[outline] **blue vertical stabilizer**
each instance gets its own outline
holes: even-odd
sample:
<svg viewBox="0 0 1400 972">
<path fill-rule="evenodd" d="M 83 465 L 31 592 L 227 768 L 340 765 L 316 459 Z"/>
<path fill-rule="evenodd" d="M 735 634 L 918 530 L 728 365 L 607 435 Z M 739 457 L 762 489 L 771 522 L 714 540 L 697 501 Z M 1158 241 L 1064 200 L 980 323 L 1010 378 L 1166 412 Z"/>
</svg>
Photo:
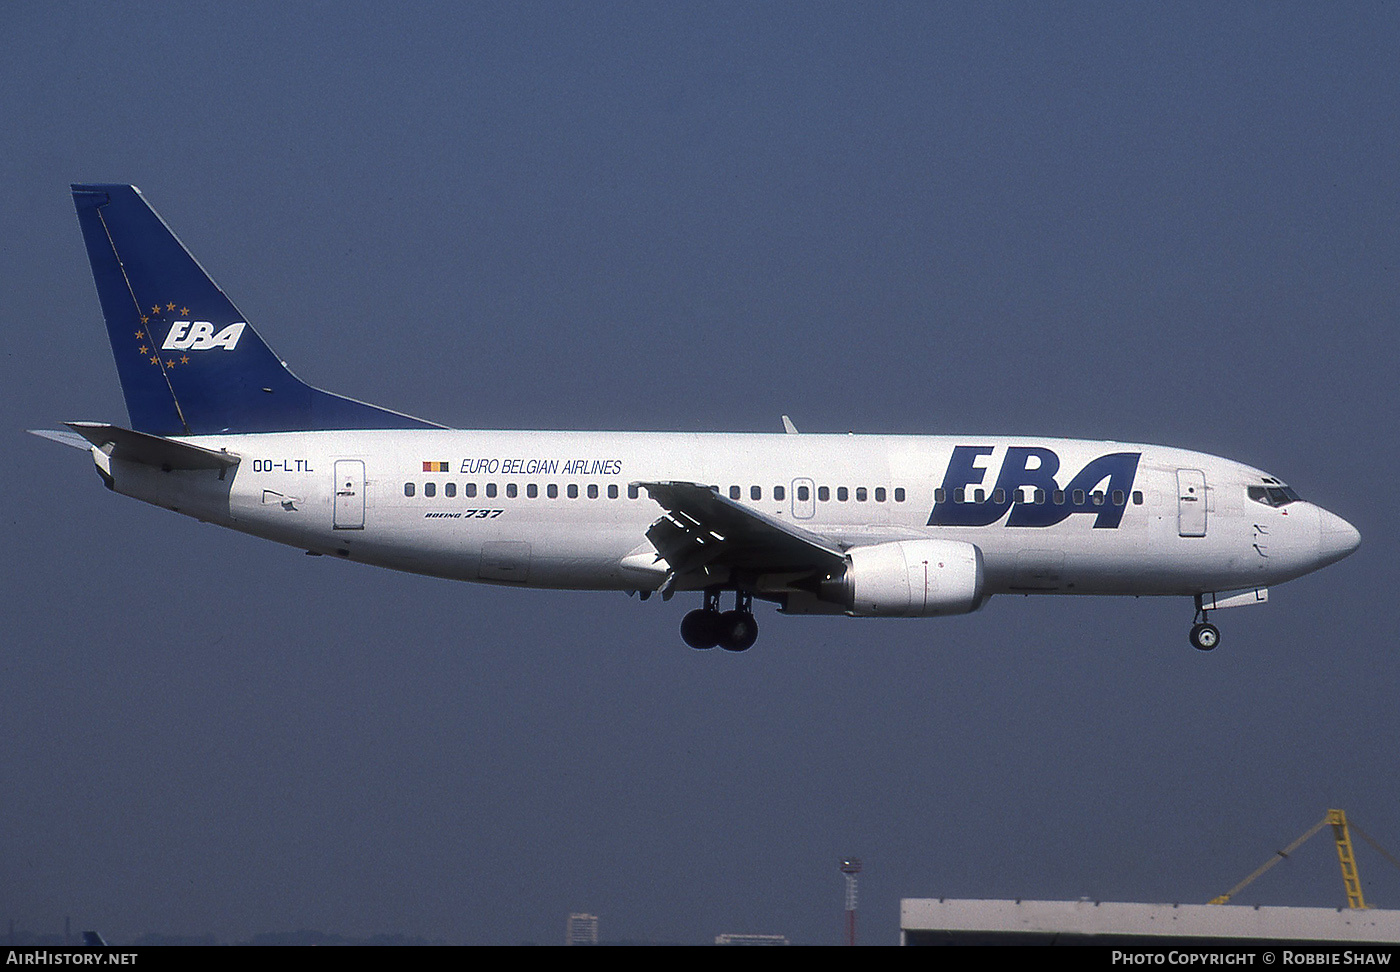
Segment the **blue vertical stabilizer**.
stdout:
<svg viewBox="0 0 1400 972">
<path fill-rule="evenodd" d="M 71 187 L 133 429 L 161 436 L 223 433 L 358 429 L 439 428 L 435 424 L 313 388 L 291 373 L 132 185 L 75 185 Z"/>
</svg>

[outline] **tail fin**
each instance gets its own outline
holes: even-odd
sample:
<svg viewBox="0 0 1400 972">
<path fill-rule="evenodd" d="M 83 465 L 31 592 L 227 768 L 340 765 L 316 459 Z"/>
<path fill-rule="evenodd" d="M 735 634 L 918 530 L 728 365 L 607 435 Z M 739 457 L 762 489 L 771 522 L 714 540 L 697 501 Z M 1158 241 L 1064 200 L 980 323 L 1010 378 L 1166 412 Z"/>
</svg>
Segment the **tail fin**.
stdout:
<svg viewBox="0 0 1400 972">
<path fill-rule="evenodd" d="M 71 187 L 133 429 L 161 436 L 248 432 L 441 427 L 428 422 L 310 387 L 290 372 L 132 185 L 75 185 Z"/>
</svg>

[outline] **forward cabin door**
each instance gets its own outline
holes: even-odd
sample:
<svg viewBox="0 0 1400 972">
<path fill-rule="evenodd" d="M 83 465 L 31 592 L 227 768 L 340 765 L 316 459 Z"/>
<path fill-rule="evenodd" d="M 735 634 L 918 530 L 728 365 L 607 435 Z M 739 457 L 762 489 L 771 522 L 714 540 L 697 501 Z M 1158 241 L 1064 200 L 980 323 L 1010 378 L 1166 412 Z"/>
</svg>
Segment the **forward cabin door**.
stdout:
<svg viewBox="0 0 1400 972">
<path fill-rule="evenodd" d="M 1192 469 L 1177 469 L 1178 491 L 1178 503 L 1179 535 L 1183 537 L 1205 537 L 1207 529 L 1207 493 L 1204 472 Z"/>
<path fill-rule="evenodd" d="M 340 460 L 335 462 L 335 487 L 333 509 L 333 528 L 339 530 L 363 530 L 365 523 L 365 466 L 362 460 Z"/>
</svg>

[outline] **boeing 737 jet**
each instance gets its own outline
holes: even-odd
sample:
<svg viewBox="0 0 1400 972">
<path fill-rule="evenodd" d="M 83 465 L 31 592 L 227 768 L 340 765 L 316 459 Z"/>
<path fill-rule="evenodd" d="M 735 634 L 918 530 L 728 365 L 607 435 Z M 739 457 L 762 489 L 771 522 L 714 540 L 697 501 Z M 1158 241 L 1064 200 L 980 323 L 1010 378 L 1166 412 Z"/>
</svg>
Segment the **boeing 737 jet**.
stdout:
<svg viewBox="0 0 1400 972">
<path fill-rule="evenodd" d="M 757 638 L 753 599 L 775 602 L 782 613 L 914 618 L 972 613 L 995 594 L 1159 595 L 1195 599 L 1191 644 L 1209 651 L 1220 639 L 1210 611 L 1266 601 L 1269 588 L 1344 558 L 1360 545 L 1358 530 L 1259 469 L 1214 456 L 1152 445 L 1030 437 L 800 434 L 784 415 L 784 434 L 457 430 L 310 387 L 291 373 L 132 185 L 73 185 L 72 191 L 129 416 L 128 426 L 72 421 L 68 430 L 36 433 L 89 451 L 106 487 L 153 505 L 322 555 L 439 577 L 520 587 L 658 593 L 697 592 L 702 605 L 684 616 L 680 634 L 694 648 L 748 649 Z"/>
</svg>

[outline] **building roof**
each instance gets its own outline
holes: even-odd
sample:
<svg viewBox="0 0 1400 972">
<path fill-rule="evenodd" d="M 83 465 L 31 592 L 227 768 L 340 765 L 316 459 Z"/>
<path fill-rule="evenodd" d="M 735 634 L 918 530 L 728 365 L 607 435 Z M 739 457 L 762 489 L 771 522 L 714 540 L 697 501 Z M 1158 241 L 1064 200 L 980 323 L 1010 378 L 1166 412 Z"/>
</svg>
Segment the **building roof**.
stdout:
<svg viewBox="0 0 1400 972">
<path fill-rule="evenodd" d="M 1400 911 L 1220 905 L 1121 903 L 1117 902 L 940 899 L 903 899 L 901 903 L 901 931 L 907 944 L 1001 940 L 1051 942 L 1059 938 L 1090 939 L 1103 944 L 1179 940 L 1203 944 L 1211 942 L 1233 943 L 1256 942 L 1346 944 L 1400 943 Z"/>
</svg>

